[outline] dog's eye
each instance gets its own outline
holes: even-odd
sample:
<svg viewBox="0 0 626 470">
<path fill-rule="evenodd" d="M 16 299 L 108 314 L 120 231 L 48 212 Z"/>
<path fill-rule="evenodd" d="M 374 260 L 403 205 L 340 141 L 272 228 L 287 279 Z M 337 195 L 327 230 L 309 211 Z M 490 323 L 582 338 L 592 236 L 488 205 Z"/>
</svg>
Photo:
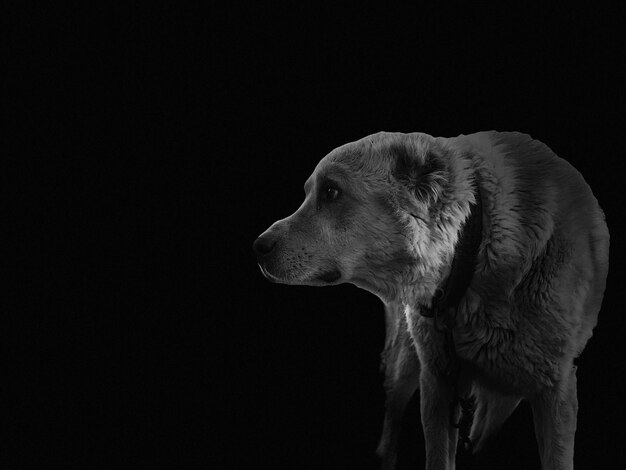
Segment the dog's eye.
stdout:
<svg viewBox="0 0 626 470">
<path fill-rule="evenodd" d="M 339 195 L 339 190 L 336 188 L 332 186 L 326 186 L 324 190 L 323 196 L 325 201 L 334 201 Z"/>
</svg>

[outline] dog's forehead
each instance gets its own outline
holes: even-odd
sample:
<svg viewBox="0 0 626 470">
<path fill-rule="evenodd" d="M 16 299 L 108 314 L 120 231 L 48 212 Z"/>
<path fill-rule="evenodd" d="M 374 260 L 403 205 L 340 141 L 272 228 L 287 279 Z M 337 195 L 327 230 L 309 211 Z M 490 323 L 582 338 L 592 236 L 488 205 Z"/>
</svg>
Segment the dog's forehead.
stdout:
<svg viewBox="0 0 626 470">
<path fill-rule="evenodd" d="M 316 166 L 311 176 L 311 178 L 319 177 L 325 175 L 335 173 L 346 173 L 353 167 L 355 162 L 359 160 L 362 156 L 362 152 L 359 151 L 358 146 L 354 145 L 356 143 L 349 143 L 337 148 L 333 150 L 321 159 Z"/>
<path fill-rule="evenodd" d="M 429 140 L 433 138 L 424 133 L 414 133 L 408 134 L 396 132 L 388 132 L 382 131 L 352 142 L 348 143 L 336 148 L 321 159 L 307 182 L 307 187 L 317 178 L 328 176 L 347 177 L 351 174 L 366 172 L 373 172 L 380 175 L 391 169 L 400 149 L 410 147 L 418 153 L 423 153 L 429 145 Z"/>
<path fill-rule="evenodd" d="M 345 165 L 341 161 L 333 160 L 327 154 L 318 164 L 311 175 L 305 183 L 305 188 L 307 188 L 314 184 L 315 181 L 319 181 L 323 179 L 334 179 L 345 180 L 349 175 L 350 171 L 350 167 Z"/>
<path fill-rule="evenodd" d="M 366 136 L 356 141 L 345 144 L 335 149 L 322 159 L 319 166 L 333 162 L 347 166 L 366 166 L 370 164 L 375 165 L 379 168 L 385 165 L 397 155 L 397 150 L 402 148 L 417 154 L 423 154 L 426 149 L 431 145 L 433 138 L 427 134 L 419 133 L 407 133 L 381 131 L 377 133 Z"/>
</svg>

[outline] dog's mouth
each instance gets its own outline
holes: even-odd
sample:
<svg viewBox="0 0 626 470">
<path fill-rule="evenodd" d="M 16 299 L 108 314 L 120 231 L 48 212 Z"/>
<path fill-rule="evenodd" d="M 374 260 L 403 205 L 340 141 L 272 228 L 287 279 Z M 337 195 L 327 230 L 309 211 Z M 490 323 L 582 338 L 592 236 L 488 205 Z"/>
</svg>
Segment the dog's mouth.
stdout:
<svg viewBox="0 0 626 470">
<path fill-rule="evenodd" d="M 272 274 L 260 263 L 257 264 L 260 268 L 265 278 L 272 282 L 277 283 L 282 281 L 277 277 Z"/>
<path fill-rule="evenodd" d="M 263 263 L 257 263 L 264 277 L 268 280 L 274 283 L 290 284 L 318 285 L 320 281 L 325 284 L 333 284 L 340 280 L 342 276 L 340 271 L 337 269 L 333 269 L 316 275 L 307 282 L 306 280 L 297 281 L 296 279 L 288 279 L 271 273 Z"/>
</svg>

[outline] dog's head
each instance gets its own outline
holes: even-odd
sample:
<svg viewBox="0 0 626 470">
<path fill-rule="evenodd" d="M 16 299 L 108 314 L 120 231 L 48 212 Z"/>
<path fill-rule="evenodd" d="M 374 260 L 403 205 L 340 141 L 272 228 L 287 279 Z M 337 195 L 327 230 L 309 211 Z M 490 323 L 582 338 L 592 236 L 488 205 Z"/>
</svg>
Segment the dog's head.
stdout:
<svg viewBox="0 0 626 470">
<path fill-rule="evenodd" d="M 423 134 L 406 134 L 381 132 L 335 149 L 322 159 L 304 185 L 305 200 L 294 214 L 276 222 L 253 243 L 262 273 L 271 281 L 288 284 L 322 286 L 349 282 L 372 292 L 384 299 L 395 298 L 401 285 L 420 285 L 427 290 L 433 290 L 443 265 L 451 257 L 458 227 L 465 211 L 451 203 L 459 196 L 452 173 L 454 164 L 434 138 Z"/>
</svg>

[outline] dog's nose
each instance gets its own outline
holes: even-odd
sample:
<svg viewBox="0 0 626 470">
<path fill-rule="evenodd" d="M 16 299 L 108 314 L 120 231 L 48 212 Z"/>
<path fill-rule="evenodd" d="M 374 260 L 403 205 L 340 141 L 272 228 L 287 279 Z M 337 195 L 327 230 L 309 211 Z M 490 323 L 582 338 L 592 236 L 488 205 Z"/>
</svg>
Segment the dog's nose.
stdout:
<svg viewBox="0 0 626 470">
<path fill-rule="evenodd" d="M 253 249 L 255 253 L 259 256 L 265 255 L 269 254 L 272 250 L 277 240 L 261 236 L 254 241 L 253 245 Z"/>
</svg>

